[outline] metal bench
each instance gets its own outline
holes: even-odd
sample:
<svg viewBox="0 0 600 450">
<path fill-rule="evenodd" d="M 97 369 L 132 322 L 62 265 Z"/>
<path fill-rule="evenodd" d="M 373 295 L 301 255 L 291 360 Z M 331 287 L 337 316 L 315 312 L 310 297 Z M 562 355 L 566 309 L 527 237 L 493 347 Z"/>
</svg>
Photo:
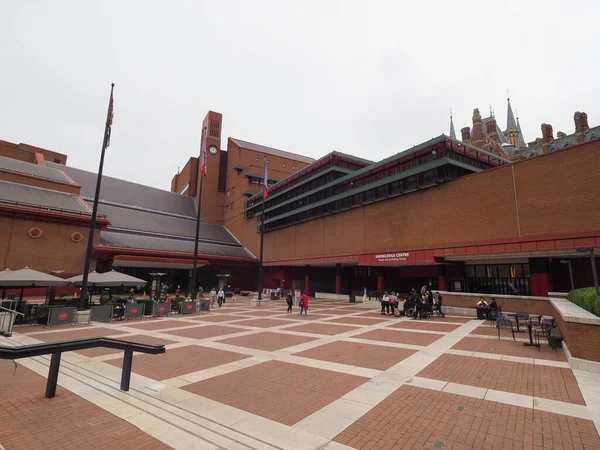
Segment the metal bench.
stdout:
<svg viewBox="0 0 600 450">
<path fill-rule="evenodd" d="M 160 354 L 165 353 L 164 345 L 150 345 L 121 340 L 106 338 L 102 337 L 100 338 L 78 339 L 72 340 L 11 347 L 0 347 L 0 359 L 8 359 L 13 360 L 51 354 L 51 358 L 45 396 L 52 399 L 55 396 L 62 352 L 80 350 L 99 347 L 111 348 L 120 350 L 124 350 L 124 355 L 120 389 L 124 391 L 128 391 L 130 386 L 133 352 L 152 354 Z"/>
</svg>

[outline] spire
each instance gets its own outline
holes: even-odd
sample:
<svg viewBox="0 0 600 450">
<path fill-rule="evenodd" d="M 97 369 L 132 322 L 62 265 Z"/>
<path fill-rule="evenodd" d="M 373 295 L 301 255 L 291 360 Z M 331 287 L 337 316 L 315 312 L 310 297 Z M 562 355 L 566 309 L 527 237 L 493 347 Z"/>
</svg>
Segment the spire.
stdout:
<svg viewBox="0 0 600 450">
<path fill-rule="evenodd" d="M 507 92 L 507 101 L 508 105 L 507 110 L 507 128 L 505 129 L 509 130 L 516 129 L 517 127 L 512 109 L 510 102 L 510 98 L 508 96 L 508 90 Z"/>
<path fill-rule="evenodd" d="M 524 139 L 521 128 L 518 115 L 518 109 L 517 112 L 517 117 L 516 122 L 517 120 L 518 138 L 518 147 L 520 148 L 524 148 L 527 146 Z"/>
<path fill-rule="evenodd" d="M 456 135 L 453 122 L 452 114 L 452 110 L 450 110 L 450 138 L 455 139 L 456 139 Z"/>
</svg>

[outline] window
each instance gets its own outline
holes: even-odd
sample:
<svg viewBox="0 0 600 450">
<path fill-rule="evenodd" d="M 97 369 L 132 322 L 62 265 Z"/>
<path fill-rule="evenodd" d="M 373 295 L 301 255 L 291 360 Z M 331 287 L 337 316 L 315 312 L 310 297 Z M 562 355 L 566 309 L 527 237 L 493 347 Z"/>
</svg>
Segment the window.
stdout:
<svg viewBox="0 0 600 450">
<path fill-rule="evenodd" d="M 232 187 L 231 192 L 231 194 L 235 194 L 235 187 Z"/>
<path fill-rule="evenodd" d="M 230 196 L 230 192 L 228 189 L 227 194 L 228 198 Z"/>
</svg>

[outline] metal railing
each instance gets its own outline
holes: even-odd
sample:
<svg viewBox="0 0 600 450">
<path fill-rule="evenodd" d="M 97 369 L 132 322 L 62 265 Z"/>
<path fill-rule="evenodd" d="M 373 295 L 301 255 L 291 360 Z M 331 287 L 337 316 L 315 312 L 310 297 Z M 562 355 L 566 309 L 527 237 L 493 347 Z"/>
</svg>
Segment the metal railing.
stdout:
<svg viewBox="0 0 600 450">
<path fill-rule="evenodd" d="M 17 311 L 13 309 L 6 308 L 0 305 L 0 335 L 11 337 L 16 317 L 19 315 L 24 317 L 24 314 Z"/>
<path fill-rule="evenodd" d="M 0 359 L 19 359 L 51 354 L 51 358 L 45 396 L 52 399 L 55 396 L 62 352 L 80 350 L 99 347 L 110 348 L 124 350 L 124 355 L 120 389 L 124 391 L 129 391 L 132 365 L 133 352 L 152 354 L 160 354 L 165 353 L 164 345 L 150 345 L 102 337 L 100 338 L 78 339 L 72 340 L 11 347 L 0 347 Z"/>
</svg>

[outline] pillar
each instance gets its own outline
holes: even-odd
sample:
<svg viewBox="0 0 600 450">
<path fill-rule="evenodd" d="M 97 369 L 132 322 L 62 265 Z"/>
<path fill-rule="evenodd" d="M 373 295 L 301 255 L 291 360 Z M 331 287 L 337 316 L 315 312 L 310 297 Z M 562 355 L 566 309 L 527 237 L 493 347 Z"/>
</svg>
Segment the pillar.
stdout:
<svg viewBox="0 0 600 450">
<path fill-rule="evenodd" d="M 336 264 L 336 268 L 335 287 L 335 293 L 337 294 L 341 294 L 342 292 L 342 283 L 341 268 L 341 264 Z"/>
<path fill-rule="evenodd" d="M 448 289 L 448 285 L 446 273 L 446 265 L 444 264 L 438 264 L 438 290 L 443 291 L 447 291 Z"/>
<path fill-rule="evenodd" d="M 529 258 L 530 270 L 530 288 L 532 296 L 547 296 L 548 292 L 552 291 L 552 280 L 550 272 L 550 263 L 547 257 L 541 258 Z"/>
<path fill-rule="evenodd" d="M 384 278 L 383 273 L 381 269 L 379 269 L 377 273 L 378 274 L 377 279 L 377 293 L 380 298 L 383 295 L 385 286 L 384 283 Z"/>
<path fill-rule="evenodd" d="M 310 277 L 308 269 L 309 266 L 306 267 L 305 280 L 305 289 L 304 289 L 307 296 L 310 296 Z"/>
</svg>

